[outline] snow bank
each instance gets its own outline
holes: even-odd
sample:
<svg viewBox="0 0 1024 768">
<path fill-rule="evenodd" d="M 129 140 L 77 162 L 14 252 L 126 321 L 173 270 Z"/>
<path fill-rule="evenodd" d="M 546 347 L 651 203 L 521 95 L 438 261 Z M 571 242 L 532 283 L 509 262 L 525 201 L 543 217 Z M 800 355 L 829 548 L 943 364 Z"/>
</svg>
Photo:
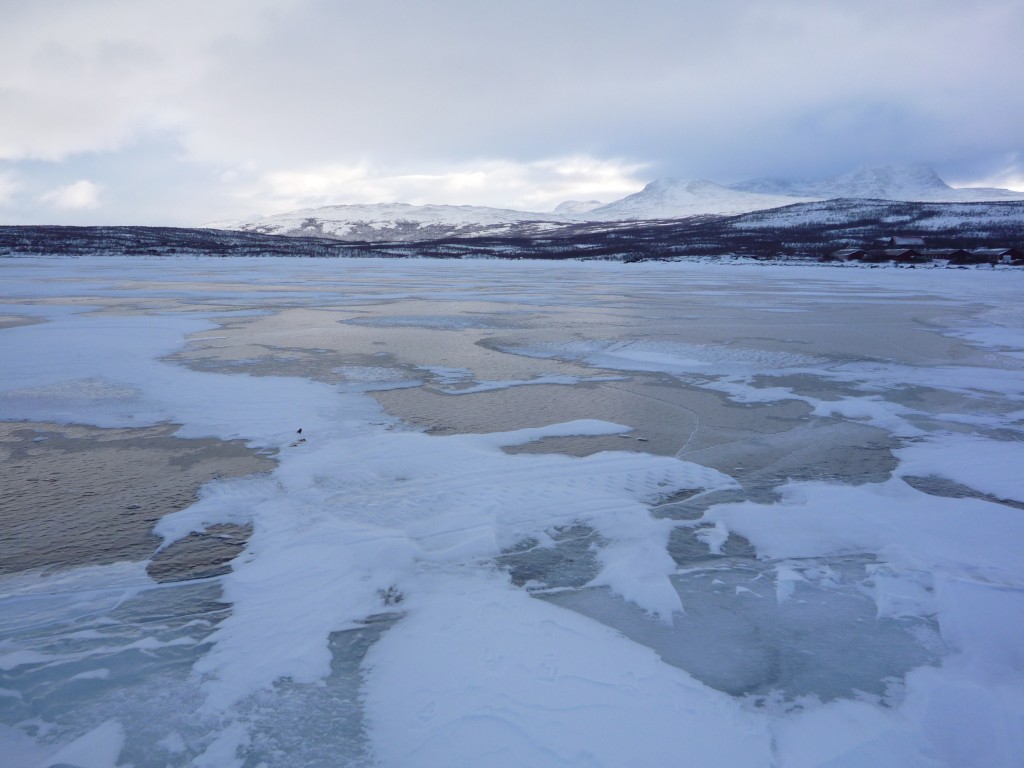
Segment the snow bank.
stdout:
<svg viewBox="0 0 1024 768">
<path fill-rule="evenodd" d="M 771 745 L 767 723 L 727 696 L 700 685 L 682 671 L 666 666 L 655 654 L 597 623 L 531 598 L 498 575 L 440 572 L 424 577 L 422 588 L 409 598 L 408 615 L 376 644 L 367 657 L 367 707 L 376 758 L 385 766 L 415 767 L 465 765 L 509 766 L 680 766 L 680 762 L 698 765 L 764 766 Z"/>
</svg>

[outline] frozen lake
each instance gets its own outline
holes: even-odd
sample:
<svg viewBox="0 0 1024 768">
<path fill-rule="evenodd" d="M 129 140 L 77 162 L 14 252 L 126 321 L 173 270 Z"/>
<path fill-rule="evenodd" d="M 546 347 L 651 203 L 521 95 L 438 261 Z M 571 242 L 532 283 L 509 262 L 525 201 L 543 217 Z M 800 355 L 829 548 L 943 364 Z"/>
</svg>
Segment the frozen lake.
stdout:
<svg viewBox="0 0 1024 768">
<path fill-rule="evenodd" d="M 858 269 L 730 265 L 259 259 L 109 259 L 0 259 L 0 624 L 0 754 L 10 767 L 507 766 L 1022 766 L 1024 757 L 1024 275 L 1020 270 Z"/>
</svg>

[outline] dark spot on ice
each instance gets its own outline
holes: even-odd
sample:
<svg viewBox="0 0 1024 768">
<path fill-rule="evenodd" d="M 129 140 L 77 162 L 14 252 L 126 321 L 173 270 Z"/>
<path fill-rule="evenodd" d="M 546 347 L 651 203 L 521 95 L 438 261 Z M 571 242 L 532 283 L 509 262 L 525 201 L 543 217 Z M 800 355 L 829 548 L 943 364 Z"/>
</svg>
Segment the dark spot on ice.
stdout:
<svg viewBox="0 0 1024 768">
<path fill-rule="evenodd" d="M 385 589 L 382 588 L 377 590 L 377 594 L 386 606 L 397 605 L 404 601 L 404 594 L 393 585 Z"/>
<path fill-rule="evenodd" d="M 599 572 L 600 566 L 597 560 L 597 550 L 603 542 L 596 531 L 582 524 L 558 529 L 552 532 L 553 545 L 542 546 L 536 539 L 525 540 L 495 559 L 497 564 L 508 571 L 515 586 L 535 585 L 542 588 L 579 587 L 592 580 Z"/>
</svg>

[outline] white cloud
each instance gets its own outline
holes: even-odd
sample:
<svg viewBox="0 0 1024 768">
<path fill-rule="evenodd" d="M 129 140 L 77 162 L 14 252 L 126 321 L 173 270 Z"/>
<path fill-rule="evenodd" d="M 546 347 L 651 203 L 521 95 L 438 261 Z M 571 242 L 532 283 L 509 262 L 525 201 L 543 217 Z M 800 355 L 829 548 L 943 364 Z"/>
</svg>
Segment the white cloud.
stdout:
<svg viewBox="0 0 1024 768">
<path fill-rule="evenodd" d="M 822 176 L 867 163 L 919 161 L 956 168 L 961 177 L 988 175 L 983 163 L 1021 151 L 1024 93 L 1017 81 L 1024 68 L 1024 49 L 1016 38 L 1024 22 L 1022 0 L 900 0 L 829 1 L 695 0 L 506 0 L 502 2 L 301 0 L 0 0 L 0 161 L 10 160 L 26 190 L 46 189 L 67 178 L 89 178 L 108 187 L 104 211 L 118 218 L 133 206 L 151 211 L 209 210 L 216 217 L 237 205 L 239 214 L 339 202 L 395 200 L 482 204 L 544 210 L 567 198 L 615 199 L 655 176 L 706 177 L 724 183 L 762 175 Z M 147 178 L 132 178 L 114 159 L 156 137 L 174 149 L 181 176 L 173 192 Z M 29 159 L 53 161 L 44 172 Z"/>
<path fill-rule="evenodd" d="M 101 189 L 99 185 L 87 180 L 80 180 L 73 183 L 52 189 L 40 196 L 40 201 L 55 208 L 63 210 L 71 210 L 94 209 L 100 206 L 99 196 Z"/>
<path fill-rule="evenodd" d="M 1024 118 L 1024 94 L 1015 82 L 1024 60 L 1015 35 L 1024 22 L 1021 0 L 989 0 L 980 7 L 942 0 L 831 2 L 728 0 L 713 4 L 684 0 L 586 0 L 474 3 L 452 0 L 364 3 L 312 0 L 6 0 L 0 32 L 0 158 L 62 158 L 74 153 L 109 149 L 151 130 L 176 131 L 192 156 L 221 167 L 257 160 L 266 168 L 336 164 L 463 163 L 472 158 L 501 157 L 524 161 L 575 154 L 671 161 L 705 175 L 719 165 L 792 164 L 812 149 L 819 154 L 860 153 L 853 164 L 891 140 L 938 155 L 946 136 L 992 148 L 1020 139 L 1014 129 Z"/>
<path fill-rule="evenodd" d="M 1009 189 L 1019 192 L 1024 192 L 1024 171 L 1019 171 L 1011 176 L 1004 176 L 997 179 L 992 185 Z"/>
<path fill-rule="evenodd" d="M 223 180 L 237 198 L 244 200 L 252 212 L 269 213 L 334 204 L 389 202 L 484 205 L 546 212 L 567 199 L 594 199 L 610 201 L 639 190 L 644 182 L 640 174 L 646 167 L 642 164 L 611 160 L 599 160 L 584 155 L 530 162 L 495 160 L 461 163 L 441 169 L 412 168 L 398 171 L 376 168 L 366 162 L 351 165 L 337 164 L 270 171 L 247 179 L 239 172 L 228 173 Z"/>
<path fill-rule="evenodd" d="M 191 90 L 183 103 L 192 117 L 182 137 L 192 154 L 209 161 L 257 161 L 267 168 L 352 165 L 366 158 L 375 165 L 461 164 L 472 158 L 499 157 L 525 162 L 574 154 L 663 162 L 666 171 L 728 180 L 771 170 L 813 174 L 816 165 L 831 161 L 843 171 L 864 162 L 943 159 L 953 143 L 1000 150 L 1021 140 L 1014 129 L 1024 118 L 1024 92 L 1011 82 L 1024 63 L 1013 33 L 1024 24 L 1024 6 L 1017 0 L 993 0 L 981 8 L 937 0 L 830 2 L 724 0 L 720 3 L 644 0 L 628 5 L 607 0 L 470 4 L 445 0 L 354 5 L 319 1 L 288 17 L 266 41 L 244 42 L 220 53 L 200 88 Z"/>
<path fill-rule="evenodd" d="M 1024 193 L 1024 162 L 1019 155 L 1014 154 L 1000 168 L 980 176 L 967 177 L 950 181 L 952 185 L 958 187 L 992 187 L 1008 189 Z"/>
</svg>

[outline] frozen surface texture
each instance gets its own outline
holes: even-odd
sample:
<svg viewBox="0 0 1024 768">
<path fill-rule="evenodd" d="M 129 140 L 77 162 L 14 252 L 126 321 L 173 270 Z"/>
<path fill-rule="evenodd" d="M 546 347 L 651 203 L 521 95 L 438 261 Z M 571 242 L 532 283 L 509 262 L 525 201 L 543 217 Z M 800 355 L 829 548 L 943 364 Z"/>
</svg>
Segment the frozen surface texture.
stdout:
<svg viewBox="0 0 1024 768">
<path fill-rule="evenodd" d="M 154 562 L 195 537 L 233 537 L 229 573 L 192 553 L 157 583 L 147 561 L 32 560 L 28 551 L 0 577 L 0 755 L 14 768 L 54 766 L 680 766 L 1021 766 L 1024 753 L 1024 485 L 1024 341 L 1019 304 L 1024 275 L 1011 271 L 836 270 L 714 265 L 191 259 L 0 260 L 5 324 L 0 329 L 0 419 L 47 426 L 32 440 L 82 440 L 116 428 L 125 463 L 137 460 L 127 436 L 145 428 L 214 450 L 220 441 L 241 441 L 274 461 L 269 472 L 214 479 L 154 525 Z M 0 497 L 11 521 L 31 517 L 34 482 L 46 482 L 45 452 L 23 439 L 19 491 Z M 88 464 L 90 502 L 53 516 L 52 540 L 89 524 L 109 480 L 98 461 Z"/>
</svg>

